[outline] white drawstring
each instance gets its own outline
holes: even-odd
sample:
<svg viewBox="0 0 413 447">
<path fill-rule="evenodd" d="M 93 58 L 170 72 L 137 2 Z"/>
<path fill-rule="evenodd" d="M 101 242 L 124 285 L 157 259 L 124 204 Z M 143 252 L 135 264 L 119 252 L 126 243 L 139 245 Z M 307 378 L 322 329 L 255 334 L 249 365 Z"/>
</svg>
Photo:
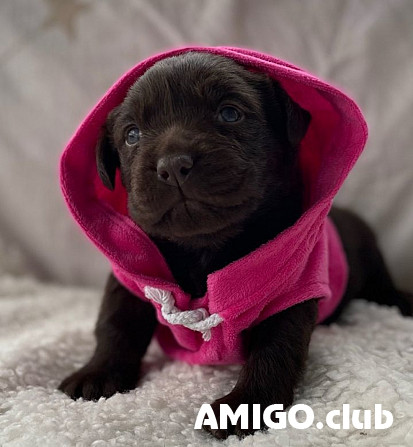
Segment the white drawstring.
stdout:
<svg viewBox="0 0 413 447">
<path fill-rule="evenodd" d="M 180 311 L 175 305 L 175 301 L 171 292 L 147 286 L 143 289 L 147 298 L 161 304 L 161 310 L 163 318 L 169 323 L 175 325 L 181 325 L 195 331 L 201 332 L 204 340 L 209 341 L 211 337 L 211 328 L 215 327 L 223 321 L 222 317 L 217 314 L 208 315 L 207 309 L 202 308 L 186 311 Z"/>
</svg>

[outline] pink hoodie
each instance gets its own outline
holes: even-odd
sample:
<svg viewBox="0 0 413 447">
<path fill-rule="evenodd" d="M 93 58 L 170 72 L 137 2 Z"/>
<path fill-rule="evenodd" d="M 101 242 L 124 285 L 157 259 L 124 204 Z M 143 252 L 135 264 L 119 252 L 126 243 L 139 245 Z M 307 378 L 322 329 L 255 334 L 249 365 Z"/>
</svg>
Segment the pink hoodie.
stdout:
<svg viewBox="0 0 413 447">
<path fill-rule="evenodd" d="M 156 308 L 158 319 L 157 338 L 164 351 L 171 357 L 191 363 L 208 364 L 235 363 L 243 361 L 240 335 L 242 331 L 289 307 L 314 297 L 319 297 L 319 322 L 333 313 L 344 292 L 347 278 L 347 265 L 341 244 L 333 224 L 327 217 L 333 199 L 363 149 L 367 136 L 367 128 L 361 112 L 353 101 L 337 89 L 295 66 L 270 56 L 246 49 L 223 47 L 187 47 L 166 52 L 147 59 L 133 67 L 114 84 L 87 116 L 67 146 L 61 158 L 61 186 L 67 204 L 75 219 L 89 238 L 110 261 L 114 274 L 122 284 L 141 299 L 150 300 Z M 300 150 L 300 164 L 305 187 L 305 211 L 298 221 L 275 238 L 244 257 L 208 275 L 206 296 L 194 300 L 178 286 L 157 247 L 143 231 L 127 216 L 125 191 L 118 176 L 114 192 L 106 189 L 98 176 L 95 159 L 95 148 L 100 130 L 109 112 L 123 100 L 130 86 L 150 67 L 159 60 L 188 51 L 209 52 L 228 57 L 245 66 L 266 73 L 279 81 L 290 96 L 312 115 L 312 120 Z"/>
</svg>

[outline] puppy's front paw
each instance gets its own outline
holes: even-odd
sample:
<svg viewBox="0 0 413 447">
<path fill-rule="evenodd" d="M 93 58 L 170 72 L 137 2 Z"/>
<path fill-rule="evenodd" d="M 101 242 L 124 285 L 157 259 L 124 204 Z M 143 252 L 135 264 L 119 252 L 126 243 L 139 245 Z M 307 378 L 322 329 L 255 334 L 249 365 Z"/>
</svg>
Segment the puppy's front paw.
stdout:
<svg viewBox="0 0 413 447">
<path fill-rule="evenodd" d="M 97 400 L 101 397 L 107 398 L 118 392 L 125 392 L 135 388 L 139 374 L 139 368 L 131 366 L 128 369 L 124 368 L 109 367 L 104 365 L 97 365 L 89 363 L 82 368 L 62 381 L 58 388 L 74 400 L 82 397 L 87 400 Z"/>
<path fill-rule="evenodd" d="M 250 394 L 244 390 L 240 389 L 234 389 L 231 393 L 215 401 L 211 406 L 214 412 L 217 423 L 220 424 L 220 404 L 227 404 L 234 413 L 241 404 L 248 404 L 248 423 L 246 428 L 241 428 L 241 424 L 242 418 L 238 418 L 236 425 L 231 425 L 229 418 L 227 421 L 227 428 L 210 429 L 212 428 L 208 425 L 204 425 L 203 428 L 218 439 L 225 439 L 231 435 L 236 435 L 240 438 L 250 435 L 259 429 L 253 427 L 253 404 L 260 403 L 260 422 L 261 430 L 264 430 L 268 428 L 263 421 L 263 413 L 266 407 L 275 403 L 284 403 L 280 400 L 275 398 L 273 399 L 269 396 L 261 397 L 256 393 Z M 291 398 L 285 399 L 284 410 L 292 403 L 292 395 Z M 274 417 L 270 418 L 275 422 Z"/>
<path fill-rule="evenodd" d="M 211 407 L 215 415 L 216 420 L 219 427 L 220 423 L 220 414 L 221 404 L 227 404 L 231 409 L 234 413 L 236 411 L 239 405 L 249 403 L 249 397 L 244 393 L 233 390 L 232 392 L 225 396 L 217 400 L 212 403 Z M 211 433 L 215 438 L 220 439 L 226 439 L 229 435 L 235 434 L 239 436 L 240 438 L 249 435 L 247 434 L 252 434 L 254 430 L 245 429 L 241 429 L 240 421 L 238 421 L 237 425 L 231 425 L 229 420 L 228 423 L 227 428 L 223 428 L 213 429 L 208 425 L 204 425 L 203 428 L 207 431 Z"/>
</svg>

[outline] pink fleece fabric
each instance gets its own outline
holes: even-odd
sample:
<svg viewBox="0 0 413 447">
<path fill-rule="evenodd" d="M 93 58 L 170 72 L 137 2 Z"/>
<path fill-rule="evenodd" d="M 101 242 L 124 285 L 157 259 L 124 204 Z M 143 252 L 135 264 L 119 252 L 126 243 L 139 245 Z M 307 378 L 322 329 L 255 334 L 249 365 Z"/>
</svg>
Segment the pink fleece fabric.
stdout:
<svg viewBox="0 0 413 447">
<path fill-rule="evenodd" d="M 210 340 L 204 340 L 201 333 L 179 324 L 171 324 L 166 321 L 158 303 L 154 303 L 159 321 L 157 338 L 164 351 L 173 358 L 191 363 L 206 364 L 235 363 L 244 361 L 241 343 L 240 332 L 289 307 L 314 297 L 319 297 L 319 322 L 329 316 L 337 306 L 345 290 L 347 277 L 346 259 L 336 230 L 327 216 L 335 195 L 362 151 L 367 137 L 367 126 L 359 109 L 353 101 L 341 91 L 301 69 L 271 56 L 247 49 L 224 47 L 186 47 L 172 50 L 149 58 L 139 63 L 122 76 L 106 93 L 84 120 L 64 150 L 60 163 L 61 186 L 69 210 L 83 231 L 108 259 L 118 280 L 140 299 L 145 299 L 144 287 L 148 286 L 171 293 L 178 309 L 182 311 L 203 308 L 209 315 L 218 314 L 223 321 L 212 328 Z M 100 130 L 109 112 L 123 101 L 130 86 L 150 67 L 159 60 L 190 51 L 208 52 L 228 57 L 252 70 L 263 72 L 278 80 L 291 97 L 313 116 L 300 150 L 300 164 L 305 187 L 305 211 L 294 225 L 246 256 L 209 275 L 207 281 L 207 291 L 204 297 L 194 300 L 178 286 L 160 252 L 145 232 L 128 217 L 126 209 L 126 194 L 118 174 L 115 191 L 106 190 L 98 176 L 95 159 L 95 148 Z"/>
</svg>

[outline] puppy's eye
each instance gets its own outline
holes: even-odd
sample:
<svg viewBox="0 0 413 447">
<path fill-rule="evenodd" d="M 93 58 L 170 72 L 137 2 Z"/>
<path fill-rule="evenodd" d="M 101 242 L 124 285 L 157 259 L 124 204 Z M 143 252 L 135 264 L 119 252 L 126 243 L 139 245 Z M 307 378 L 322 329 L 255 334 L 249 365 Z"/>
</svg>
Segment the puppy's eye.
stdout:
<svg viewBox="0 0 413 447">
<path fill-rule="evenodd" d="M 140 138 L 140 133 L 139 128 L 135 126 L 135 127 L 130 128 L 127 133 L 125 141 L 128 146 L 132 146 L 138 143 L 138 142 Z"/>
<path fill-rule="evenodd" d="M 220 110 L 219 114 L 219 118 L 221 121 L 228 122 L 232 123 L 240 120 L 242 116 L 240 111 L 234 107 L 230 106 L 225 106 Z"/>
</svg>

